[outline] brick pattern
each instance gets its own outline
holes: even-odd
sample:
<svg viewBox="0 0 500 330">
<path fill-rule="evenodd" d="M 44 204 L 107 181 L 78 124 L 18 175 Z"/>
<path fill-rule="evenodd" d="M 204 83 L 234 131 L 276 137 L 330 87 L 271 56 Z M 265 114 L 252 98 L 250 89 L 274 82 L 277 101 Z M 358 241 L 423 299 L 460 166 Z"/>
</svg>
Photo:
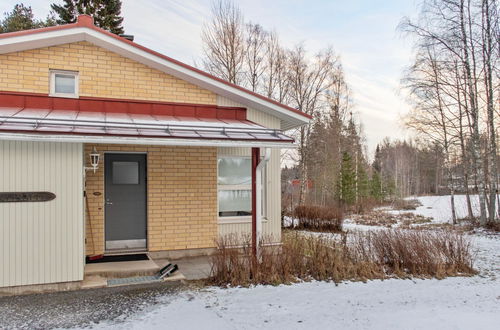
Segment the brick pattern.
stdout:
<svg viewBox="0 0 500 330">
<path fill-rule="evenodd" d="M 80 75 L 80 95 L 85 96 L 147 100 L 203 104 L 216 104 L 216 95 L 209 91 L 157 70 L 104 49 L 87 42 L 79 42 L 6 54 L 0 54 L 0 90 L 22 92 L 49 93 L 49 69 L 54 69 L 78 71 Z"/>
<path fill-rule="evenodd" d="M 134 152 L 147 152 L 148 200 L 148 251 L 159 251 L 204 248 L 214 247 L 217 231 L 217 148 L 158 146 L 115 145 L 98 145 L 86 144 L 85 149 L 85 160 L 89 166 L 88 155 L 94 146 L 102 156 L 105 151 Z M 99 254 L 104 253 L 104 161 L 102 160 L 98 170 L 95 174 L 91 171 L 86 172 L 86 188 L 88 199 L 88 205 L 86 225 L 86 255 Z M 94 192 L 100 192 L 99 196 L 95 196 Z"/>
</svg>

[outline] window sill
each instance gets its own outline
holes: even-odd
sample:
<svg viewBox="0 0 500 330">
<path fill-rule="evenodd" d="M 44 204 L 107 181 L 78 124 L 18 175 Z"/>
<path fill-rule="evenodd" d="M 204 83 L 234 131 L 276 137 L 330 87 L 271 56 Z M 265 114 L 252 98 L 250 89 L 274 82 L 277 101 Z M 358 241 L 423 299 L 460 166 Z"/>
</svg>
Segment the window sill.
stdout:
<svg viewBox="0 0 500 330">
<path fill-rule="evenodd" d="M 240 216 L 236 217 L 219 217 L 218 220 L 218 224 L 249 224 L 253 221 L 252 220 L 251 216 Z M 263 223 L 267 223 L 268 219 L 263 217 L 262 222 Z"/>
<path fill-rule="evenodd" d="M 64 98 L 79 99 L 79 95 L 75 94 L 68 94 L 54 93 L 50 93 L 49 96 L 52 97 Z"/>
</svg>

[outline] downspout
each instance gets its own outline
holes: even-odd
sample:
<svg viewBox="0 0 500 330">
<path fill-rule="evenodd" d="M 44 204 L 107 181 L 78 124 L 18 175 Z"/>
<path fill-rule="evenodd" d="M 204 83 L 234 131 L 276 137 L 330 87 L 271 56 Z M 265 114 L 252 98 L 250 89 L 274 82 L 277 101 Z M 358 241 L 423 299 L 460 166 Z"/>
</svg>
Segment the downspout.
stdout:
<svg viewBox="0 0 500 330">
<path fill-rule="evenodd" d="M 257 212 L 257 199 L 256 195 L 257 187 L 257 168 L 259 163 L 260 157 L 260 148 L 253 147 L 251 150 L 252 159 L 251 162 L 251 174 L 252 178 L 251 187 L 252 199 L 251 197 L 252 209 L 251 207 L 252 213 L 251 234 L 252 244 L 252 248 L 253 264 L 256 259 L 257 255 Z"/>
<path fill-rule="evenodd" d="M 255 189 L 253 197 L 255 197 L 253 205 L 254 207 L 252 221 L 252 230 L 252 240 L 254 248 L 254 255 L 257 256 L 259 255 L 259 244 L 261 239 L 262 233 L 262 215 L 261 211 L 262 207 L 262 172 L 265 168 L 271 157 L 271 148 L 264 148 L 264 156 L 259 163 L 260 154 L 260 150 L 253 155 L 254 157 L 258 155 L 255 170 Z"/>
</svg>

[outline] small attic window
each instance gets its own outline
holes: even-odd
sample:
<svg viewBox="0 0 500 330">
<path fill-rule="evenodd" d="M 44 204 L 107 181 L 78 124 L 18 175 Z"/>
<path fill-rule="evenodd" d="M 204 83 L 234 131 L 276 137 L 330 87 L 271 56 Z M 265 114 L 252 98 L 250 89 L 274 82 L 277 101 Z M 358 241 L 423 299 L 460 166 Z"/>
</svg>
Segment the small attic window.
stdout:
<svg viewBox="0 0 500 330">
<path fill-rule="evenodd" d="M 72 71 L 54 70 L 50 70 L 50 96 L 64 97 L 73 98 L 78 98 L 79 86 L 79 76 L 78 72 Z"/>
</svg>

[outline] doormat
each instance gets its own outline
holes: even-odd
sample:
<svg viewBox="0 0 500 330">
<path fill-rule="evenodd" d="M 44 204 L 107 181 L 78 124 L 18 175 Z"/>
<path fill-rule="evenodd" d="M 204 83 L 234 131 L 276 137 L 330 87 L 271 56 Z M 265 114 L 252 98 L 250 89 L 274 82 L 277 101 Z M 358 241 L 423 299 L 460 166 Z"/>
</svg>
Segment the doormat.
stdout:
<svg viewBox="0 0 500 330">
<path fill-rule="evenodd" d="M 99 259 L 92 260 L 91 261 L 89 257 L 86 257 L 86 264 L 98 263 L 111 262 L 135 261 L 145 260 L 149 260 L 149 258 L 147 254 L 131 254 L 129 255 L 115 255 L 105 256 Z"/>
</svg>

